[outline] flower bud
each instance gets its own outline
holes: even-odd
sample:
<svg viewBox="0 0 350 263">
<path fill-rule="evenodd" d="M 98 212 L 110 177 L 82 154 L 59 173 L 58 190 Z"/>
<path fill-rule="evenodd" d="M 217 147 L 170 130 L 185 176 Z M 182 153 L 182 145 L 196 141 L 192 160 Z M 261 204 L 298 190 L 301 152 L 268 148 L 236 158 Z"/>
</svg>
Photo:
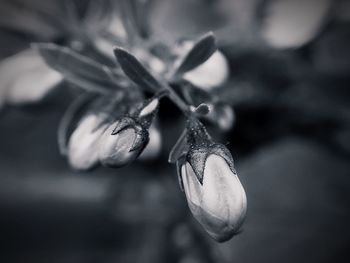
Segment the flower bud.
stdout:
<svg viewBox="0 0 350 263">
<path fill-rule="evenodd" d="M 104 133 L 101 140 L 101 144 L 98 153 L 99 159 L 103 165 L 107 166 L 116 167 L 120 167 L 128 164 L 136 159 L 140 154 L 147 144 L 149 139 L 148 131 L 143 128 L 135 122 L 135 120 L 129 117 L 125 117 L 120 120 L 109 126 Z"/>
<path fill-rule="evenodd" d="M 180 180 L 187 199 L 188 205 L 193 215 L 208 233 L 211 237 L 220 242 L 226 241 L 238 232 L 245 218 L 247 205 L 246 195 L 234 168 L 232 157 L 226 147 L 220 144 L 215 144 L 208 146 L 200 146 L 191 149 L 185 158 L 178 161 Z"/>
<path fill-rule="evenodd" d="M 68 159 L 71 166 L 76 169 L 83 170 L 87 170 L 95 166 L 98 162 L 98 154 L 99 141 L 106 127 L 105 125 L 101 125 L 102 121 L 101 117 L 95 114 L 90 114 L 83 118 L 80 122 L 70 137 L 68 144 Z"/>
<path fill-rule="evenodd" d="M 104 166 L 120 167 L 128 164 L 136 159 L 141 153 L 149 142 L 149 133 L 148 131 L 152 123 L 159 106 L 159 96 L 162 96 L 162 92 L 154 97 L 143 102 L 141 106 L 131 113 L 130 112 L 130 117 L 123 117 L 108 127 L 103 135 L 98 155 L 101 162 Z"/>
</svg>

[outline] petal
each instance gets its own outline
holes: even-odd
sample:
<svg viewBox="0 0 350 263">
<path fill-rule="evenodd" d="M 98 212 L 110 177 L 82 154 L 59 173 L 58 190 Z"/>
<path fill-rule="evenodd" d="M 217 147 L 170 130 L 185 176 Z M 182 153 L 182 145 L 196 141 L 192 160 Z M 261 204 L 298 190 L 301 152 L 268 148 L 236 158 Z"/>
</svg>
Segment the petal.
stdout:
<svg viewBox="0 0 350 263">
<path fill-rule="evenodd" d="M 84 170 L 90 169 L 98 163 L 98 150 L 100 139 L 103 133 L 105 127 L 103 125 L 100 129 L 96 129 L 100 122 L 100 119 L 95 115 L 89 115 L 83 119 L 72 134 L 69 141 L 68 146 L 68 158 L 70 163 L 75 169 Z"/>
<path fill-rule="evenodd" d="M 184 190 L 187 198 L 188 204 L 192 212 L 196 217 L 197 213 L 197 208 L 196 206 L 200 206 L 201 202 L 202 192 L 202 186 L 197 178 L 195 173 L 193 170 L 192 166 L 187 162 L 181 167 L 181 174 L 184 187 Z M 194 203 L 195 206 L 193 206 Z"/>
<path fill-rule="evenodd" d="M 194 204 L 192 204 L 192 209 L 198 211 L 197 214 L 200 215 L 196 217 L 197 220 L 207 232 L 210 236 L 219 242 L 221 242 L 225 241 L 229 239 L 235 234 L 238 232 L 238 228 L 234 228 L 230 223 L 228 220 L 224 220 L 211 213 L 206 211 L 201 207 L 199 207 Z"/>
<path fill-rule="evenodd" d="M 236 174 L 232 172 L 226 161 L 220 156 L 213 154 L 208 156 L 204 172 L 203 187 L 203 193 L 201 206 L 206 212 L 210 213 L 223 220 L 229 222 L 229 224 L 236 228 L 241 224 L 242 219 L 245 215 L 247 202 L 245 192 Z"/>
<path fill-rule="evenodd" d="M 8 103 L 27 103 L 39 101 L 55 86 L 62 80 L 62 76 L 57 72 L 48 67 L 36 50 L 29 49 L 6 59 L 0 63 L 1 94 Z"/>
<path fill-rule="evenodd" d="M 157 98 L 155 99 L 154 99 L 143 108 L 139 115 L 139 117 L 143 117 L 148 115 L 154 112 L 158 106 L 159 104 L 159 99 Z"/>
<path fill-rule="evenodd" d="M 216 51 L 208 60 L 196 68 L 188 72 L 184 75 L 184 79 L 185 79 L 193 84 L 198 87 L 208 91 L 215 87 L 222 85 L 227 79 L 229 75 L 229 67 L 228 62 L 224 55 L 220 51 Z"/>
<path fill-rule="evenodd" d="M 265 21 L 263 21 L 262 34 L 263 38 L 272 46 L 276 48 L 293 48 L 301 46 L 313 39 L 318 32 L 324 21 L 329 10 L 331 0 L 310 0 L 306 1 L 296 0 L 278 0 L 267 2 L 267 8 Z"/>
</svg>

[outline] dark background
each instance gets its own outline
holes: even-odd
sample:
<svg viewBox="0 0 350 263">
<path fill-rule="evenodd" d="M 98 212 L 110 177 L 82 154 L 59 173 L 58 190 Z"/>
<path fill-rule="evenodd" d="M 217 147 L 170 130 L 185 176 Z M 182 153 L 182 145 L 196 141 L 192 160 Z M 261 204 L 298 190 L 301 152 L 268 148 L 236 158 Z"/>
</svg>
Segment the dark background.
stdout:
<svg viewBox="0 0 350 263">
<path fill-rule="evenodd" d="M 56 140 L 57 125 L 64 111 L 72 99 L 66 87 L 58 88 L 40 103 L 33 105 L 10 105 L 3 107 L 0 113 L 0 249 L 0 262 L 153 262 L 179 262 L 183 263 L 216 262 L 349 262 L 350 220 L 350 121 L 349 87 L 350 71 L 350 18 L 348 1 L 332 1 L 315 34 L 300 47 L 280 48 L 261 39 L 260 35 L 266 25 L 267 10 L 275 1 L 239 1 L 170 0 L 157 2 L 151 16 L 155 30 L 171 39 L 203 32 L 211 28 L 217 34 L 220 48 L 230 61 L 231 77 L 223 94 L 232 101 L 236 115 L 235 127 L 219 139 L 227 143 L 236 161 L 236 167 L 248 197 L 248 215 L 242 233 L 225 243 L 219 244 L 209 238 L 194 220 L 188 210 L 185 197 L 178 187 L 175 167 L 167 162 L 167 153 L 180 132 L 181 120 L 173 106 L 168 101 L 161 105 L 160 125 L 164 140 L 162 156 L 152 162 L 138 162 L 118 170 L 102 168 L 86 173 L 73 171 L 59 153 Z M 30 43 L 41 38 L 8 26 L 11 13 L 2 13 L 5 22 L 0 23 L 0 54 L 3 59 L 27 47 Z M 43 6 L 41 1 L 33 0 L 31 12 Z M 13 18 L 20 24 L 27 22 L 21 15 Z M 7 11 L 1 7 L 9 2 L 1 0 L 0 10 Z"/>
</svg>

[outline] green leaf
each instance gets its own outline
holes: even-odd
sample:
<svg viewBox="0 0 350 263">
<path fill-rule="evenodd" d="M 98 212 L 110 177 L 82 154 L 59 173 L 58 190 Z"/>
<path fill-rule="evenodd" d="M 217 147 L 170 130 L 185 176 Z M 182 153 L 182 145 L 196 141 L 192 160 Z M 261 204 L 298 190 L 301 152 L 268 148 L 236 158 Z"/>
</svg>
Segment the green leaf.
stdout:
<svg viewBox="0 0 350 263">
<path fill-rule="evenodd" d="M 146 89 L 150 91 L 156 91 L 161 90 L 162 86 L 149 72 L 138 60 L 138 59 L 127 51 L 119 47 L 114 48 L 114 53 L 122 69 L 127 76 L 134 82 L 139 86 Z"/>
<path fill-rule="evenodd" d="M 216 41 L 216 40 L 212 32 L 209 32 L 203 36 L 196 42 L 192 48 L 183 59 L 179 66 L 177 68 L 174 74 L 174 78 L 178 78 L 180 77 L 185 73 L 195 68 L 203 63 L 217 50 Z"/>
<path fill-rule="evenodd" d="M 67 81 L 85 90 L 105 93 L 115 89 L 117 85 L 114 80 L 114 73 L 107 67 L 89 58 L 75 52 L 71 49 L 67 47 L 63 47 L 50 43 L 48 44 L 33 44 L 33 48 L 38 50 L 48 65 L 62 74 Z"/>
</svg>

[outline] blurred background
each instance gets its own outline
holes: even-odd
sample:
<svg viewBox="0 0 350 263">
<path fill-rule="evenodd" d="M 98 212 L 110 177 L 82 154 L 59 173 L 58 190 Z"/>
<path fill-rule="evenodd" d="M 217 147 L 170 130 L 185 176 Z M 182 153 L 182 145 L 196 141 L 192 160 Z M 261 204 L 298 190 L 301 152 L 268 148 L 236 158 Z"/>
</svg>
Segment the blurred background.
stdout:
<svg viewBox="0 0 350 263">
<path fill-rule="evenodd" d="M 31 64 L 31 58 L 11 60 L 12 66 L 8 67 L 6 62 L 30 47 L 31 42 L 52 42 L 64 45 L 75 43 L 69 30 L 72 26 L 66 18 L 74 6 L 78 14 L 84 14 L 88 1 L 64 1 L 68 7 L 62 9 L 62 0 L 0 0 L 0 220 L 0 262 L 48 262 L 52 263 L 125 262 L 178 262 L 182 263 L 215 262 L 349 262 L 350 228 L 350 81 L 350 1 L 342 0 L 154 0 L 149 11 L 150 22 L 155 36 L 170 42 L 182 37 L 194 37 L 211 30 L 217 35 L 219 48 L 229 62 L 230 77 L 227 83 L 215 92 L 226 102 L 234 107 L 235 121 L 232 129 L 216 137 L 220 141 L 228 144 L 235 160 L 235 165 L 248 197 L 248 214 L 242 233 L 225 243 L 219 244 L 206 235 L 190 214 L 185 197 L 178 185 L 175 166 L 167 163 L 168 153 L 180 133 L 183 120 L 180 113 L 169 103 L 162 104 L 159 123 L 163 139 L 161 155 L 151 161 L 140 161 L 121 169 L 100 168 L 86 173 L 72 170 L 64 157 L 60 156 L 57 144 L 57 129 L 59 121 L 73 97 L 69 88 L 63 82 L 43 97 L 40 89 L 40 71 L 33 77 L 26 77 L 25 65 Z M 8 80 L 9 75 L 21 83 L 21 89 L 14 95 L 4 91 L 14 84 Z M 21 101 L 21 94 L 29 97 L 32 101 Z"/>
</svg>

